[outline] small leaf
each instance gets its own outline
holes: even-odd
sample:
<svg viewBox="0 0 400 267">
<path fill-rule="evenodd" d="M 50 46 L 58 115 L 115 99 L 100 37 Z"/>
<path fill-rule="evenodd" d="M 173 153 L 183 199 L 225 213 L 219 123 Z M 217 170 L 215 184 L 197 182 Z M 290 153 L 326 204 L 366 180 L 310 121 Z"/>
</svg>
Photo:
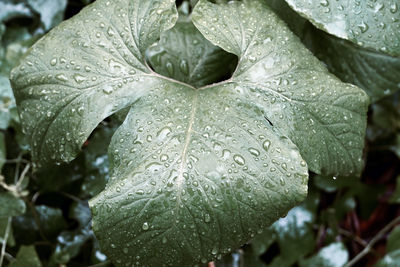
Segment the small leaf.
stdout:
<svg viewBox="0 0 400 267">
<path fill-rule="evenodd" d="M 28 267 L 26 266 L 33 267 L 41 267 L 42 265 L 39 258 L 37 254 L 34 246 L 21 246 L 17 254 L 16 258 L 17 259 L 8 266 L 11 267 Z"/>
<path fill-rule="evenodd" d="M 327 64 L 330 71 L 344 81 L 354 84 L 365 90 L 371 98 L 372 102 L 375 102 L 386 96 L 393 94 L 400 89 L 400 57 L 395 57 L 359 47 L 347 41 L 334 37 L 316 29 L 313 33 L 315 55 Z"/>
<path fill-rule="evenodd" d="M 333 243 L 321 249 L 318 254 L 308 259 L 301 261 L 300 264 L 301 267 L 315 266 L 328 267 L 342 267 L 347 263 L 349 258 L 349 254 L 346 248 L 343 243 L 337 242 L 338 243 Z"/>
<path fill-rule="evenodd" d="M 338 37 L 351 41 L 360 46 L 377 50 L 393 56 L 400 56 L 400 36 L 399 32 L 400 22 L 400 3 L 397 1 L 387 1 L 383 0 L 371 1 L 347 1 L 321 0 L 286 0 L 287 3 L 296 11 L 304 17 L 311 21 L 316 27 Z"/>
<path fill-rule="evenodd" d="M 46 236 L 50 238 L 55 236 L 63 229 L 67 227 L 66 223 L 63 217 L 61 209 L 49 207 L 44 205 L 40 205 L 35 207 L 40 224 L 39 228 L 40 227 Z"/>
<path fill-rule="evenodd" d="M 0 218 L 2 218 L 21 215 L 21 214 L 25 213 L 26 208 L 25 203 L 23 200 L 13 195 L 12 193 L 8 192 L 1 192 L 0 195 Z"/>
</svg>

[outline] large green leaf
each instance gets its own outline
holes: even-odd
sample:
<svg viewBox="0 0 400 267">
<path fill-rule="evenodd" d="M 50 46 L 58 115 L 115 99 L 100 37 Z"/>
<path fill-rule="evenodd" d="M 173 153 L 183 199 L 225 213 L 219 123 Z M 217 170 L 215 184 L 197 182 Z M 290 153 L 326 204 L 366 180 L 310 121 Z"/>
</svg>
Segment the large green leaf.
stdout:
<svg viewBox="0 0 400 267">
<path fill-rule="evenodd" d="M 388 1 L 384 0 L 347 1 L 323 0 L 286 0 L 287 3 L 296 11 L 309 20 L 317 27 L 331 34 L 344 39 L 349 40 L 363 47 L 371 48 L 395 56 L 400 56 L 400 3 L 396 0 L 392 0 Z"/>
<path fill-rule="evenodd" d="M 245 243 L 304 199 L 307 191 L 307 161 L 311 169 L 317 172 L 348 174 L 360 172 L 366 109 L 368 100 L 364 92 L 355 86 L 343 84 L 323 67 L 265 4 L 263 0 L 235 2 L 217 5 L 200 0 L 193 15 L 195 24 L 209 41 L 240 57 L 239 65 L 231 80 L 199 88 L 155 74 L 145 63 L 144 51 L 159 38 L 162 31 L 172 27 L 178 15 L 172 0 L 124 0 L 114 1 L 98 0 L 69 21 L 63 23 L 34 45 L 22 63 L 12 72 L 12 82 L 25 131 L 30 135 L 34 160 L 43 162 L 69 160 L 75 156 L 83 142 L 102 119 L 123 108 L 130 108 L 126 119 L 113 136 L 109 149 L 110 179 L 104 191 L 90 201 L 93 215 L 93 228 L 103 250 L 117 265 L 161 266 L 166 265 L 187 266 L 218 258 Z"/>
<path fill-rule="evenodd" d="M 295 143 L 312 171 L 319 173 L 348 175 L 360 173 L 362 165 L 362 158 L 363 138 L 366 125 L 365 113 L 367 109 L 368 97 L 358 88 L 349 84 L 343 84 L 336 78 L 328 73 L 324 66 L 305 49 L 294 35 L 290 33 L 280 20 L 270 12 L 268 8 L 259 1 L 247 2 L 241 4 L 234 2 L 224 5 L 216 5 L 200 0 L 193 15 L 194 23 L 205 36 L 211 42 L 240 57 L 239 64 L 229 84 L 234 87 L 240 93 L 238 97 L 241 101 L 253 101 L 262 111 L 267 120 Z M 220 21 L 209 28 L 208 21 Z"/>
<path fill-rule="evenodd" d="M 330 71 L 344 81 L 354 84 L 365 90 L 374 102 L 384 97 L 392 94 L 400 89 L 400 57 L 395 57 L 359 47 L 345 40 L 339 39 L 320 31 L 313 31 L 315 53 L 319 59 L 323 60 L 327 64 Z"/>
<path fill-rule="evenodd" d="M 25 133 L 29 134 L 34 160 L 41 163 L 52 161 L 69 161 L 74 158 L 92 131 L 104 118 L 134 102 L 153 87 L 162 84 L 164 80 L 149 74 L 150 70 L 145 65 L 143 51 L 159 38 L 159 33 L 173 26 L 177 17 L 174 1 L 133 1 L 125 0 L 113 1 L 99 0 L 94 4 L 83 9 L 79 14 L 68 21 L 61 24 L 42 39 L 33 47 L 22 64 L 11 73 L 11 79 Z"/>
</svg>

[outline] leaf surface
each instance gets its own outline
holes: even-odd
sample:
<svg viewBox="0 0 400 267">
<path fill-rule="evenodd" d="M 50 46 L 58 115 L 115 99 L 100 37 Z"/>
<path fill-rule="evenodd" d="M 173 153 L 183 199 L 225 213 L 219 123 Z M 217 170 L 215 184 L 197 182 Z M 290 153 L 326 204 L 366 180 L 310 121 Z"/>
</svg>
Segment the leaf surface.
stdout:
<svg viewBox="0 0 400 267">
<path fill-rule="evenodd" d="M 12 73 L 12 83 L 21 117 L 31 141 L 35 161 L 70 161 L 94 128 L 106 117 L 126 107 L 129 113 L 114 135 L 109 148 L 110 178 L 104 191 L 90 201 L 93 217 L 93 228 L 103 250 L 117 266 L 135 265 L 144 266 L 178 265 L 185 266 L 203 263 L 221 256 L 244 244 L 304 199 L 307 192 L 308 164 L 313 171 L 346 174 L 360 172 L 367 97 L 359 88 L 341 83 L 322 66 L 267 6 L 263 1 L 247 1 L 216 5 L 200 0 L 193 14 L 195 24 L 208 40 L 239 57 L 239 65 L 233 77 L 227 81 L 199 88 L 162 76 L 152 71 L 145 62 L 144 53 L 160 36 L 161 32 L 172 27 L 178 17 L 173 0 L 130 0 L 108 1 L 98 0 L 69 21 L 62 23 L 34 45 L 22 63 Z M 216 19 L 215 23 L 208 29 L 205 24 Z"/>
<path fill-rule="evenodd" d="M 396 0 L 387 1 L 383 0 L 370 1 L 372 0 L 360 1 L 308 0 L 286 0 L 287 3 L 296 11 L 311 22 L 318 28 L 338 37 L 351 41 L 363 47 L 375 49 L 393 56 L 400 56 L 400 3 Z"/>
<path fill-rule="evenodd" d="M 62 23 L 37 43 L 31 50 L 22 64 L 11 73 L 11 79 L 25 133 L 29 133 L 34 161 L 43 163 L 51 161 L 71 161 L 80 150 L 81 146 L 93 130 L 103 119 L 134 102 L 150 88 L 163 81 L 149 74 L 150 70 L 146 67 L 143 55 L 144 50 L 156 41 L 160 32 L 173 26 L 177 17 L 174 1 L 130 1 L 126 0 L 112 1 L 100 0 L 83 9 L 79 14 L 68 21 Z"/>
<path fill-rule="evenodd" d="M 400 89 L 400 57 L 396 57 L 370 50 L 357 46 L 352 43 L 342 39 L 336 38 L 321 31 L 313 31 L 314 44 L 314 48 L 316 56 L 327 64 L 329 70 L 343 81 L 354 84 L 365 90 L 370 97 L 372 102 L 376 102 L 382 98 L 391 95 Z"/>
<path fill-rule="evenodd" d="M 365 115 L 368 104 L 368 97 L 358 88 L 349 84 L 344 84 L 328 72 L 324 66 L 317 60 L 266 6 L 257 1 L 231 2 L 224 5 L 217 5 L 201 0 L 197 5 L 193 15 L 194 23 L 207 39 L 226 50 L 237 55 L 241 59 L 231 81 L 243 102 L 250 100 L 260 108 L 267 119 L 286 136 L 296 144 L 311 170 L 317 173 L 349 175 L 360 173 L 362 165 L 362 150 L 364 143 L 363 138 L 366 126 L 366 119 Z M 208 22 L 214 20 L 220 21 L 209 29 Z"/>
</svg>

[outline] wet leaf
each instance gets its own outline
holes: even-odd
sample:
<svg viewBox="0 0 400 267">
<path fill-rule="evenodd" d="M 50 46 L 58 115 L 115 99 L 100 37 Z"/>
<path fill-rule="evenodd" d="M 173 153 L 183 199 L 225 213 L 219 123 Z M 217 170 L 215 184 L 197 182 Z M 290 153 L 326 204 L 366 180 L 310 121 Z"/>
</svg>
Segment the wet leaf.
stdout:
<svg viewBox="0 0 400 267">
<path fill-rule="evenodd" d="M 13 195 L 12 193 L 8 192 L 0 192 L 0 218 L 4 218 L 13 216 L 17 216 L 22 214 L 25 213 L 26 208 L 25 203 L 23 200 Z"/>
<path fill-rule="evenodd" d="M 114 134 L 109 148 L 110 178 L 105 190 L 90 201 L 93 217 L 93 228 L 103 250 L 116 265 L 193 265 L 219 258 L 247 242 L 305 198 L 307 190 L 308 167 L 315 172 L 350 174 L 360 173 L 367 98 L 360 88 L 342 83 L 325 69 L 262 1 L 236 1 L 217 5 L 200 0 L 192 16 L 197 27 L 211 42 L 240 57 L 238 68 L 232 78 L 218 84 L 197 88 L 170 79 L 153 72 L 146 64 L 143 52 L 160 37 L 161 32 L 172 27 L 178 17 L 173 0 L 152 1 L 124 0 L 114 1 L 98 0 L 67 22 L 61 24 L 35 44 L 22 63 L 13 70 L 11 79 L 25 131 L 31 139 L 35 162 L 68 161 L 75 157 L 83 143 L 100 121 L 121 109 L 130 108 L 124 122 Z M 205 25 L 216 19 L 211 28 Z"/>
<path fill-rule="evenodd" d="M 330 71 L 344 81 L 354 84 L 365 90 L 371 98 L 372 102 L 379 100 L 394 93 L 400 89 L 400 57 L 395 57 L 359 47 L 349 42 L 332 36 L 320 31 L 313 31 L 315 53 L 318 57 L 327 64 Z"/>
<path fill-rule="evenodd" d="M 400 3 L 396 0 L 384 1 L 386 0 L 368 1 L 348 1 L 322 0 L 286 0 L 287 3 L 296 11 L 304 17 L 311 21 L 316 27 L 338 37 L 351 41 L 360 46 L 377 50 L 393 56 L 400 56 L 400 36 L 399 32 L 400 26 Z"/>
<path fill-rule="evenodd" d="M 295 34 L 301 38 L 304 37 L 307 21 L 298 14 L 292 9 L 291 9 L 285 1 L 279 0 L 267 0 L 266 2 L 270 7 L 280 18 L 286 22 L 288 26 Z"/>
<path fill-rule="evenodd" d="M 246 99 L 250 99 L 259 106 L 268 121 L 296 144 L 311 170 L 317 173 L 350 175 L 359 174 L 362 167 L 362 151 L 364 130 L 366 126 L 365 115 L 368 103 L 368 99 L 360 89 L 349 84 L 343 84 L 336 78 L 328 73 L 319 61 L 312 56 L 308 50 L 304 48 L 298 40 L 266 6 L 260 7 L 259 1 L 255 1 L 251 4 L 246 2 L 239 5 L 234 2 L 224 5 L 215 5 L 211 3 L 199 2 L 193 14 L 194 23 L 209 41 L 240 57 L 239 64 L 233 76 L 231 85 Z M 215 19 L 220 22 L 213 27 L 209 28 L 207 23 Z M 242 22 L 238 22 L 238 17 L 245 18 Z M 235 26 L 229 28 L 223 25 Z"/>
</svg>

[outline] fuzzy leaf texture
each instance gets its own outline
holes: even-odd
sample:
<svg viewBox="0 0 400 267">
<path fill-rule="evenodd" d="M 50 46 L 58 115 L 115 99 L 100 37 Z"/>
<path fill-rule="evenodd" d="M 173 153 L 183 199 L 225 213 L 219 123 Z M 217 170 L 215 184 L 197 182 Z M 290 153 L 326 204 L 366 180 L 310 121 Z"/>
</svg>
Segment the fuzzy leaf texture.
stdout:
<svg viewBox="0 0 400 267">
<path fill-rule="evenodd" d="M 288 29 L 262 0 L 215 4 L 199 0 L 192 16 L 195 25 L 208 40 L 239 57 L 238 67 L 230 80 L 199 88 L 156 74 L 148 67 L 144 56 L 146 49 L 156 42 L 162 32 L 173 27 L 178 17 L 174 0 L 98 0 L 71 19 L 62 23 L 34 45 L 20 65 L 13 70 L 11 79 L 24 129 L 30 139 L 35 162 L 69 161 L 74 158 L 92 131 L 103 119 L 124 108 L 130 108 L 125 120 L 113 136 L 109 149 L 110 179 L 105 189 L 90 201 L 93 217 L 93 228 L 103 250 L 116 265 L 155 266 L 174 265 L 187 266 L 213 260 L 244 244 L 304 199 L 307 193 L 308 167 L 314 172 L 347 175 L 360 173 L 362 165 L 361 157 L 368 99 L 361 89 L 341 82 L 325 69 Z"/>
</svg>

